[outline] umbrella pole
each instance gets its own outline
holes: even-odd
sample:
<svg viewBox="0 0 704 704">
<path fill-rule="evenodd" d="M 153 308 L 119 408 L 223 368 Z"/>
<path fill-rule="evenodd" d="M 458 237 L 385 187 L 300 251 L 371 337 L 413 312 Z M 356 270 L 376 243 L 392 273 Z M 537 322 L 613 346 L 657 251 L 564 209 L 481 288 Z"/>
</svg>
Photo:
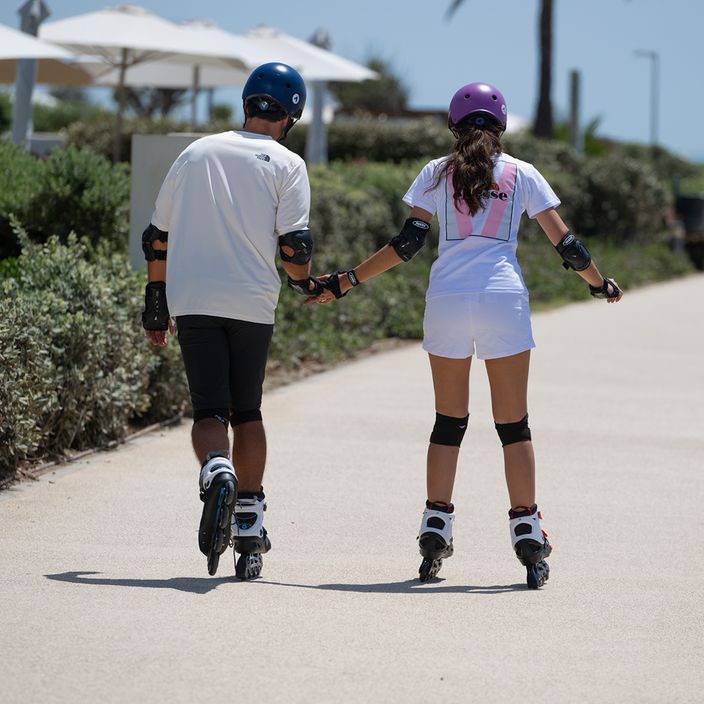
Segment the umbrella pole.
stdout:
<svg viewBox="0 0 704 704">
<path fill-rule="evenodd" d="M 120 160 L 120 151 L 123 122 L 123 115 L 125 103 L 125 84 L 128 56 L 128 49 L 123 48 L 122 51 L 118 85 L 117 90 L 117 103 L 118 101 L 115 123 L 113 150 L 113 162 L 117 164 Z"/>
<path fill-rule="evenodd" d="M 200 65 L 194 65 L 193 68 L 192 93 L 191 114 L 191 131 L 195 131 L 197 122 L 197 102 L 200 86 Z"/>
</svg>

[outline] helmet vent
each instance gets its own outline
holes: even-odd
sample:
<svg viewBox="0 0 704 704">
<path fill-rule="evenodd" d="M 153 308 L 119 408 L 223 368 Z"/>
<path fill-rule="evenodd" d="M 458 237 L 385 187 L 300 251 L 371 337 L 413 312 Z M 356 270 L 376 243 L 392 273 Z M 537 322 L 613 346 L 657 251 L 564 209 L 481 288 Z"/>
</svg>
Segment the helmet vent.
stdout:
<svg viewBox="0 0 704 704">
<path fill-rule="evenodd" d="M 497 96 L 494 94 L 493 93 L 492 98 L 493 100 L 497 100 Z"/>
<path fill-rule="evenodd" d="M 469 99 L 470 98 L 470 94 L 468 93 L 464 95 L 465 99 Z"/>
</svg>

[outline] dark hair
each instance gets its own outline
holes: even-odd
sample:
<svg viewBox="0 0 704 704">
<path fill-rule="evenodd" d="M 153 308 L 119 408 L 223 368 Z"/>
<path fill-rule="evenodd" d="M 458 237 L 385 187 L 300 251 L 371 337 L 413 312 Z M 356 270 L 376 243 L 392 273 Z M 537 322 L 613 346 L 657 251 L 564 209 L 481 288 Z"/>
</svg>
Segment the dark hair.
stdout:
<svg viewBox="0 0 704 704">
<path fill-rule="evenodd" d="M 455 207 L 459 208 L 463 201 L 472 217 L 484 207 L 484 201 L 493 185 L 494 156 L 502 152 L 501 136 L 504 130 L 497 122 L 484 120 L 485 124 L 479 127 L 475 124 L 473 116 L 469 116 L 454 126 L 453 131 L 457 138 L 450 153 L 437 173 L 435 180 L 428 190 L 436 188 L 447 175 L 451 174 L 454 193 Z"/>
<path fill-rule="evenodd" d="M 286 110 L 278 103 L 272 99 L 264 96 L 251 96 L 245 102 L 245 118 L 260 118 L 270 122 L 277 122 L 288 117 Z"/>
</svg>

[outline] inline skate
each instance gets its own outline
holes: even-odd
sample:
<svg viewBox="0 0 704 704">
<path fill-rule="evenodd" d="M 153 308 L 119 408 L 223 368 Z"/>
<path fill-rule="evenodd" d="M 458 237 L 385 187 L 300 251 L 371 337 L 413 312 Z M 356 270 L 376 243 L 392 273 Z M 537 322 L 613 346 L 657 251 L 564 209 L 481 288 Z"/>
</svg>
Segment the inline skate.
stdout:
<svg viewBox="0 0 704 704">
<path fill-rule="evenodd" d="M 208 453 L 206 460 L 201 469 L 199 483 L 201 500 L 204 504 L 199 529 L 199 548 L 207 557 L 208 574 L 213 575 L 217 572 L 220 556 L 229 545 L 231 538 L 230 527 L 237 494 L 238 484 L 233 465 L 226 453 Z"/>
<path fill-rule="evenodd" d="M 541 529 L 540 523 L 541 515 L 535 504 L 528 509 L 518 510 L 509 509 L 510 530 L 513 547 L 517 557 L 527 570 L 527 585 L 529 589 L 538 589 L 549 579 L 549 567 L 545 559 L 552 553 L 552 547 L 548 541 L 546 532 Z"/>
<path fill-rule="evenodd" d="M 260 576 L 263 565 L 263 554 L 270 550 L 271 544 L 266 530 L 263 526 L 263 516 L 266 506 L 264 493 L 260 492 L 241 493 L 237 500 L 232 518 L 232 536 L 234 552 L 236 577 L 242 580 L 254 579 Z"/>
<path fill-rule="evenodd" d="M 423 558 L 419 571 L 419 578 L 422 583 L 436 577 L 441 568 L 443 559 L 453 556 L 453 548 L 452 527 L 455 517 L 453 504 L 435 503 L 426 500 L 426 507 L 424 511 L 418 538 L 420 553 Z"/>
</svg>

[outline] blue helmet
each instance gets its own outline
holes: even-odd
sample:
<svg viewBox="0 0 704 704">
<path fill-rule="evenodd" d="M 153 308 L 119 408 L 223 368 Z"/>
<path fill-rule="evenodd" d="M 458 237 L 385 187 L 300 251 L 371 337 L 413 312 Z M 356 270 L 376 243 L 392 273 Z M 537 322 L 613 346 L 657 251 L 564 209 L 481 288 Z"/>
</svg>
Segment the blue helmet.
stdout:
<svg viewBox="0 0 704 704">
<path fill-rule="evenodd" d="M 294 121 L 300 119 L 306 100 L 306 87 L 303 79 L 298 72 L 286 64 L 278 62 L 270 62 L 260 66 L 251 73 L 243 89 L 242 96 L 244 104 L 249 98 L 256 97 L 269 98 L 279 105 Z"/>
</svg>

